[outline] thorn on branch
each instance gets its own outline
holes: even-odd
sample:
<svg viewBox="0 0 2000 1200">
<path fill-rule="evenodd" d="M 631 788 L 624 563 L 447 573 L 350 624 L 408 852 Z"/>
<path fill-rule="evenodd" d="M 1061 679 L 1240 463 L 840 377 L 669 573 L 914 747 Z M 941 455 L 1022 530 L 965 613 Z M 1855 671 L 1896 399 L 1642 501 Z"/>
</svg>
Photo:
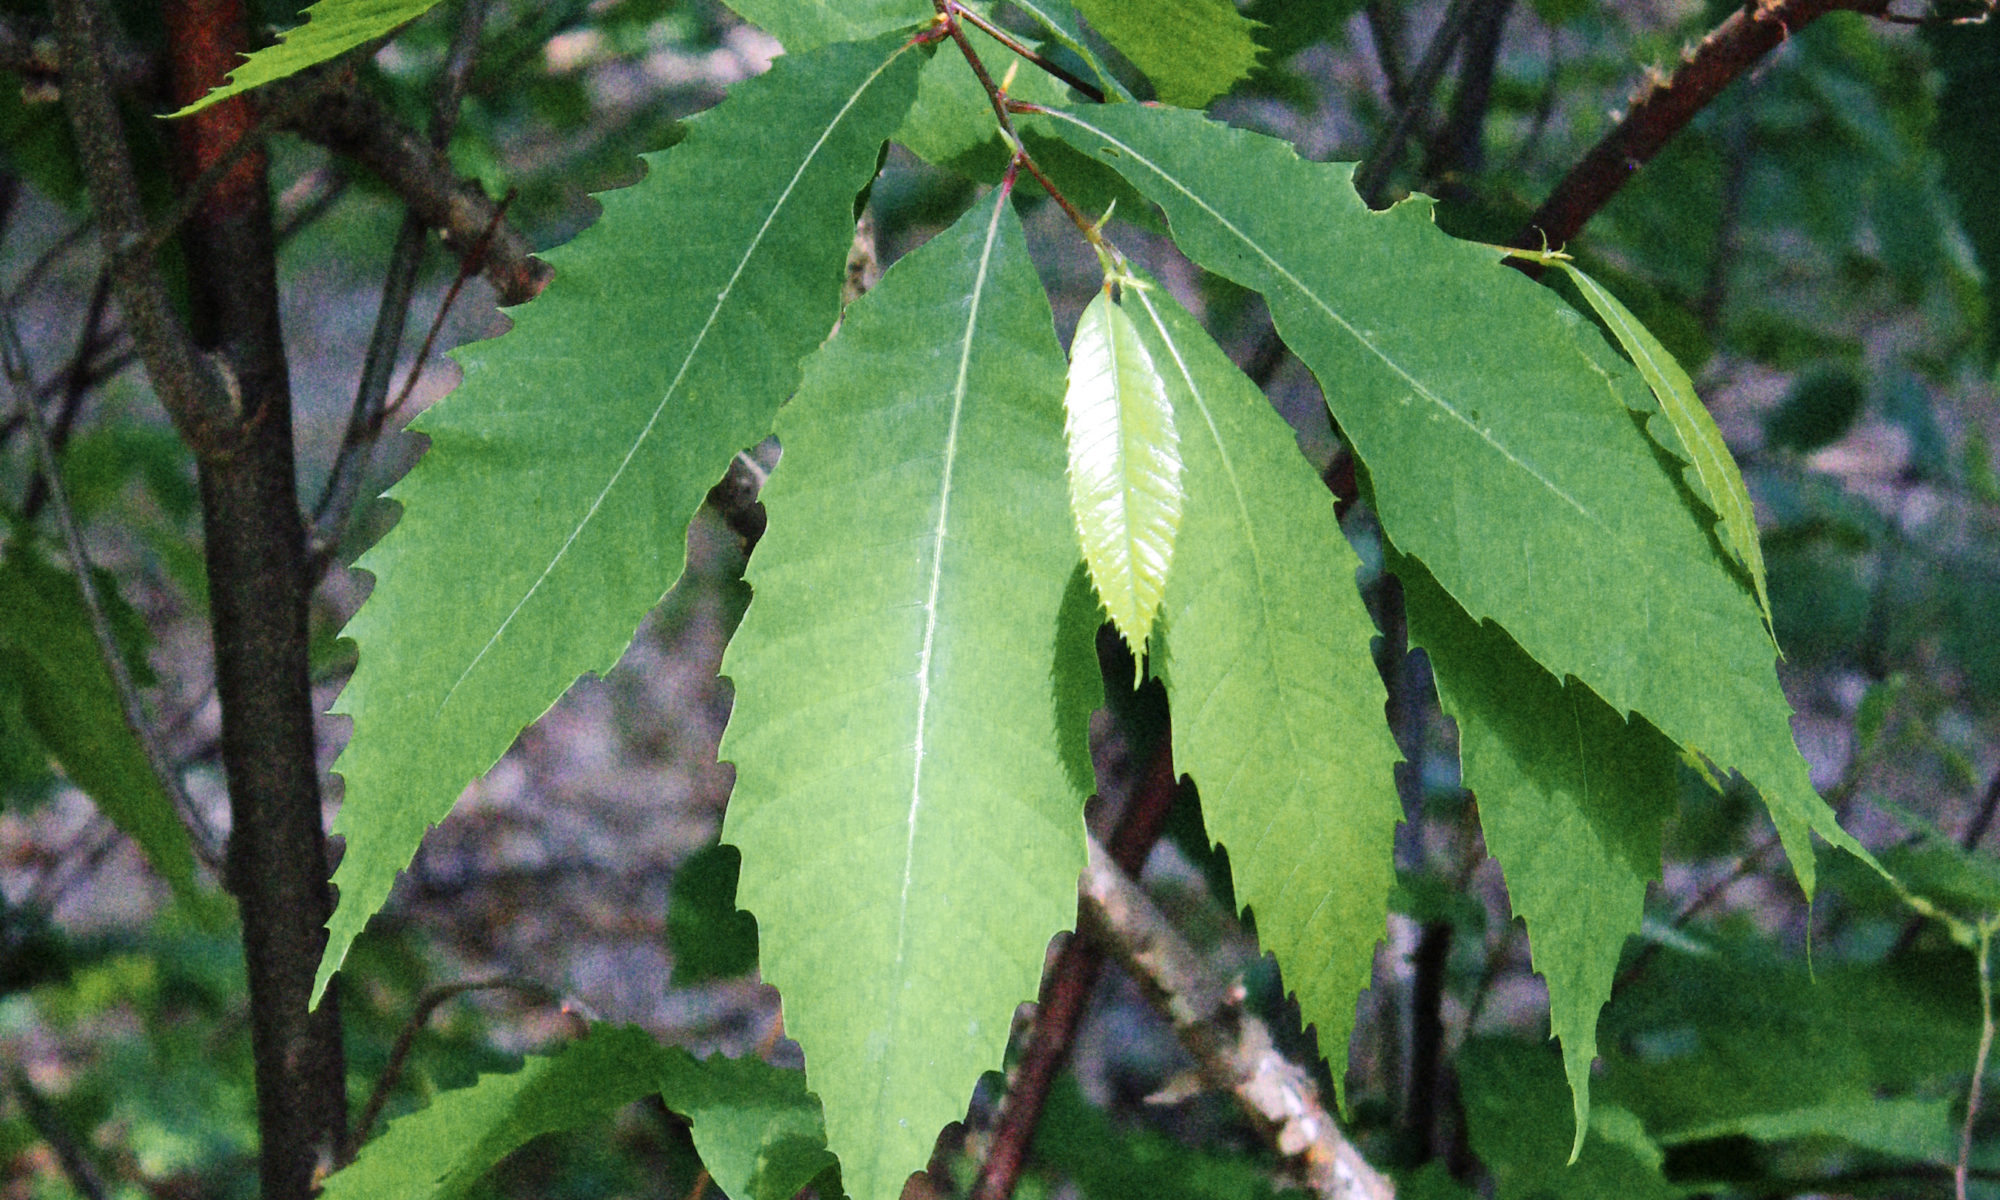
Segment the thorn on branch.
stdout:
<svg viewBox="0 0 2000 1200">
<path fill-rule="evenodd" d="M 1756 0 L 1732 13 L 1696 45 L 1669 76 L 1647 79 L 1625 113 L 1614 118 L 1615 125 L 1572 169 L 1512 240 L 1512 244 L 1525 248 L 1548 242 L 1559 244 L 1573 240 L 1589 220 L 1688 123 L 1734 81 L 1751 70 L 1792 35 L 1831 11 L 1854 11 L 1884 20 L 1888 0 Z M 1539 270 L 1532 264 L 1515 264 L 1533 275 Z"/>
</svg>

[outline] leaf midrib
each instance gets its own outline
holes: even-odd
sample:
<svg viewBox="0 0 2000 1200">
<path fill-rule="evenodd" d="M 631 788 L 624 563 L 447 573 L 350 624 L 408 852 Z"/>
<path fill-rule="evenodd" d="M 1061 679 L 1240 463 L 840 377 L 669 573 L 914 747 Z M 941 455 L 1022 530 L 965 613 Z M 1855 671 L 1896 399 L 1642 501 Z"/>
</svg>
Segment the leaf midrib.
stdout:
<svg viewBox="0 0 2000 1200">
<path fill-rule="evenodd" d="M 1065 110 L 1047 108 L 1042 115 L 1063 120 L 1096 135 L 1149 170 L 1197 206 L 1262 259 L 1304 297 L 1402 379 L 1420 396 L 1438 407 L 1592 523 L 1603 527 L 1597 516 L 1533 466 L 1516 456 L 1511 450 L 1407 370 L 1302 281 L 1251 236 L 1152 159 L 1119 138 Z"/>
<path fill-rule="evenodd" d="M 970 362 L 993 251 L 1008 202 L 1008 190 L 996 189 L 996 199 L 975 276 L 960 352 L 942 462 L 922 638 L 916 675 L 918 698 L 914 737 L 911 792 L 905 817 L 906 840 L 899 901 L 892 982 L 902 979 L 908 956 L 908 923 L 918 821 L 922 806 L 933 662 L 944 558 L 960 429 L 970 381 Z M 888 1119 L 886 1089 L 877 1089 L 874 1125 L 879 1130 Z M 886 1044 L 892 1048 L 899 1044 L 899 1028 L 890 1028 Z M 892 1026 L 900 1026 L 900 1007 L 890 1004 Z M 879 1168 L 879 1162 L 870 1164 L 872 1171 Z"/>
<path fill-rule="evenodd" d="M 440 700 L 431 716 L 437 717 L 555 571 L 585 529 L 591 523 L 657 425 L 696 358 L 752 258 L 756 256 L 781 211 L 826 144 L 857 103 L 914 43 L 906 43 L 890 55 L 859 84 L 828 122 L 771 207 L 714 303 L 661 399 L 612 474 L 552 558 Z"/>
</svg>

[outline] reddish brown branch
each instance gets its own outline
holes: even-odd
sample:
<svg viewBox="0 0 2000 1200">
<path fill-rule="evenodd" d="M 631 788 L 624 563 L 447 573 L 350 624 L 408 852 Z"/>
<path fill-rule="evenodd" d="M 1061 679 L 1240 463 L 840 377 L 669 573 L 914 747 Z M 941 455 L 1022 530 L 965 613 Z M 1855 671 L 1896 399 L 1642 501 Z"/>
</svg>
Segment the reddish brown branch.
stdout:
<svg viewBox="0 0 2000 1200">
<path fill-rule="evenodd" d="M 346 1077 L 337 997 L 329 993 L 316 1012 L 307 1006 L 333 903 L 322 819 L 308 653 L 308 560 L 296 486 L 289 383 L 276 276 L 276 242 L 266 160 L 254 107 L 238 96 L 168 125 L 177 179 L 184 193 L 202 188 L 180 232 L 186 252 L 192 334 L 201 352 L 225 368 L 237 403 L 227 453 L 210 453 L 197 464 L 224 760 L 232 819 L 225 872 L 242 918 L 260 1140 L 260 1189 L 263 1200 L 308 1200 L 319 1168 L 342 1152 L 347 1138 Z M 187 104 L 221 83 L 251 44 L 243 0 L 171 0 L 163 5 L 170 99 Z"/>
<path fill-rule="evenodd" d="M 420 995 L 396 1040 L 383 1071 L 355 1126 L 347 1160 L 364 1143 L 377 1123 L 395 1086 L 400 1080 L 417 1038 L 438 1008 L 455 998 L 478 991 L 507 990 L 517 991 L 536 1004 L 556 1004 L 560 998 L 556 992 L 536 980 L 514 977 L 497 977 L 473 981 L 465 981 L 432 987 Z"/>
<path fill-rule="evenodd" d="M 1616 125 L 1566 176 L 1512 242 L 1522 248 L 1560 246 L 1575 237 L 1631 177 L 1728 86 L 1788 38 L 1830 11 L 1847 10 L 1879 16 L 1886 8 L 1886 0 L 1751 0 L 1705 37 L 1671 75 L 1648 82 Z"/>
</svg>

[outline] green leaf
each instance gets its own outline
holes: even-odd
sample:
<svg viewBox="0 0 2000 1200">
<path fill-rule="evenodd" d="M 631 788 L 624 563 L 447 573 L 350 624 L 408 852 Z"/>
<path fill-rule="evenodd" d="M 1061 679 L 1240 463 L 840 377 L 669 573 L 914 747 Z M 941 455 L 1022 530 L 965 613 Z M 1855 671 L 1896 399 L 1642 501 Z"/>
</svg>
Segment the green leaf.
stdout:
<svg viewBox="0 0 2000 1200">
<path fill-rule="evenodd" d="M 670 983 L 677 987 L 744 975 L 757 966 L 757 927 L 753 915 L 738 908 L 735 899 L 741 857 L 734 846 L 712 845 L 702 848 L 676 868 L 672 879 L 666 931 L 673 959 Z"/>
<path fill-rule="evenodd" d="M 172 118 L 184 117 L 227 98 L 307 69 L 390 33 L 434 7 L 439 0 L 319 0 L 305 11 L 306 22 L 280 34 L 278 43 L 248 55 L 245 61 L 231 72 L 227 82 L 173 114 Z"/>
<path fill-rule="evenodd" d="M 1740 1128 L 1812 1109 L 1855 1107 L 1934 1086 L 1937 1078 L 1961 1075 L 1973 1061 L 1979 1034 L 1979 1005 L 1973 956 L 1955 947 L 1942 954 L 1911 953 L 1864 965 L 1822 965 L 1812 974 L 1795 965 L 1777 962 L 1769 945 L 1751 943 L 1697 956 L 1662 946 L 1639 981 L 1618 991 L 1603 1020 L 1605 1068 L 1597 1089 L 1604 1098 L 1636 1112 L 1661 1141 L 1676 1144 L 1728 1125 Z"/>
<path fill-rule="evenodd" d="M 1468 1136 L 1473 1149 L 1490 1172 L 1499 1200 L 1669 1200 L 1684 1194 L 1662 1174 L 1663 1154 L 1630 1111 L 1601 1105 L 1580 1155 L 1571 1163 L 1561 1120 L 1564 1085 L 1554 1056 L 1525 1043 L 1487 1038 L 1472 1041 L 1461 1052 L 1458 1063 Z"/>
<path fill-rule="evenodd" d="M 1065 404 L 1070 506 L 1091 578 L 1112 619 L 1137 659 L 1142 656 L 1170 573 L 1183 502 L 1178 432 L 1163 380 L 1127 312 L 1102 289 L 1082 313 L 1073 337 Z"/>
<path fill-rule="evenodd" d="M 1648 420 L 1648 429 L 1658 444 L 1689 466 L 1683 474 L 1692 493 L 1720 517 L 1723 543 L 1749 575 L 1767 624 L 1771 618 L 1765 571 L 1754 510 L 1742 476 L 1714 420 L 1700 400 L 1686 372 L 1652 333 L 1611 293 L 1569 261 L 1554 260 L 1565 270 L 1644 378 L 1659 404 L 1654 418 Z"/>
<path fill-rule="evenodd" d="M 2000 364 L 2000 125 L 1993 116 L 2000 108 L 2000 23 L 1988 18 L 1978 23 L 1954 24 L 1939 21 L 1927 23 L 1924 34 L 1945 84 L 1937 100 L 1931 140 L 1942 168 L 1942 184 L 1955 202 L 1961 224 L 1985 278 L 1987 364 Z"/>
<path fill-rule="evenodd" d="M 1391 563 L 1403 584 L 1411 641 L 1428 651 L 1443 709 L 1458 725 L 1463 784 L 1475 793 L 1486 846 L 1504 870 L 1510 903 L 1527 925 L 1534 968 L 1548 982 L 1551 1034 L 1560 1040 L 1574 1108 L 1573 1160 L 1580 1153 L 1589 1127 L 1591 1072 L 1600 1010 L 1609 998 L 1624 940 L 1640 930 L 1647 885 L 1660 877 L 1662 830 L 1679 789 L 1679 758 L 1676 747 L 1640 718 L 1629 722 L 1580 684 L 1563 684 L 1541 668 L 1498 628 L 1472 621 L 1417 564 L 1405 559 Z"/>
<path fill-rule="evenodd" d="M 737 14 L 775 36 L 791 55 L 802 53 L 833 43 L 862 40 L 893 30 L 909 29 L 936 16 L 931 0 L 723 0 Z"/>
<path fill-rule="evenodd" d="M 472 1086 L 443 1093 L 426 1108 L 393 1121 L 380 1136 L 363 1147 L 353 1164 L 326 1179 L 326 1200 L 445 1200 L 464 1195 L 502 1159 L 538 1136 L 604 1123 L 629 1102 L 658 1093 L 671 1110 L 689 1118 L 696 1149 L 716 1183 L 734 1200 L 781 1200 L 794 1194 L 831 1163 L 820 1136 L 817 1106 L 805 1091 L 802 1076 L 754 1060 L 694 1059 L 682 1049 L 663 1047 L 639 1027 L 599 1024 L 583 1039 L 547 1056 L 530 1056 L 516 1073 L 482 1075 Z"/>
<path fill-rule="evenodd" d="M 126 722 L 123 703 L 95 636 L 76 578 L 43 560 L 24 538 L 15 536 L 0 555 L 0 687 L 14 694 L 29 727 L 67 776 L 122 831 L 135 840 L 154 869 L 183 898 L 208 902 L 195 882 L 193 855 L 188 833 L 152 769 L 143 747 Z M 98 575 L 98 588 L 129 658 L 140 661 L 134 676 L 143 681 L 151 677 L 143 667 L 144 624 L 117 600 L 108 576 Z"/>
<path fill-rule="evenodd" d="M 1009 159 L 988 94 L 957 47 L 948 45 L 934 55 L 922 73 L 916 100 L 894 139 L 931 164 L 996 183 Z M 1044 105 L 1069 103 L 1069 87 L 995 42 L 980 48 L 981 59 L 996 83 L 1018 64 L 1015 81 L 1008 93 L 1015 98 Z M 984 38 L 984 34 L 970 30 L 971 38 Z"/>
<path fill-rule="evenodd" d="M 1330 40 L 1336 47 L 1342 45 L 1343 27 L 1361 7 L 1360 0 L 1252 0 L 1245 10 L 1246 17 L 1262 26 L 1255 35 L 1264 52 L 1263 65 L 1269 68 L 1283 67 L 1285 62 L 1310 45 Z"/>
<path fill-rule="evenodd" d="M 1418 559 L 1473 618 L 1495 621 L 1553 675 L 1579 679 L 1621 712 L 1639 712 L 1677 743 L 1741 773 L 1764 794 L 1801 883 L 1811 892 L 1815 869 L 1808 829 L 1867 859 L 1814 790 L 1789 732 L 1790 709 L 1777 683 L 1773 650 L 1754 596 L 1711 547 L 1709 531 L 1628 411 L 1649 406 L 1634 372 L 1572 308 L 1500 262 L 1492 249 L 1452 240 L 1434 227 L 1427 199 L 1372 213 L 1352 191 L 1351 166 L 1303 162 L 1282 142 L 1210 123 L 1196 112 L 1122 105 L 1055 115 L 1057 128 L 1080 149 L 1103 157 L 1167 213 L 1176 241 L 1197 263 L 1266 295 L 1279 331 L 1316 375 L 1343 434 L 1369 468 L 1382 526 L 1400 550 Z"/>
<path fill-rule="evenodd" d="M 916 101 L 892 139 L 934 165 L 983 182 L 998 183 L 1005 174 L 1012 153 L 1003 140 L 987 94 L 958 48 L 948 45 L 935 54 L 922 73 Z M 1102 214 L 1115 208 L 1120 216 L 1159 231 L 1144 203 L 1114 171 L 1083 155 L 1047 131 L 1043 118 L 1023 113 L 1014 117 L 1015 127 L 1032 156 L 1070 201 L 1088 212 Z M 1064 106 L 1072 100 L 1068 86 L 1001 46 L 989 43 L 980 47 L 983 62 L 994 80 L 1004 79 L 1010 68 L 1019 66 L 1010 96 L 1046 106 Z M 1025 177 L 1019 182 L 1024 194 L 1040 190 L 1040 183 Z M 970 29 L 967 35 L 978 44 L 986 35 Z"/>
<path fill-rule="evenodd" d="M 1164 674 L 1172 705 L 1176 767 L 1194 777 L 1210 833 L 1229 849 L 1237 898 L 1254 910 L 1259 939 L 1275 955 L 1342 1088 L 1356 995 L 1367 986 L 1393 880 L 1393 832 L 1402 812 L 1392 781 L 1397 752 L 1383 719 L 1386 695 L 1370 649 L 1375 630 L 1355 587 L 1358 559 L 1338 528 L 1332 501 L 1277 412 L 1190 315 L 1155 285 L 1127 295 L 1142 340 L 1161 369 L 1182 433 L 1186 507 L 1162 614 L 1169 639 Z"/>
<path fill-rule="evenodd" d="M 1957 1140 L 1952 1099 L 1904 1099 L 1868 1097 L 1813 1105 L 1779 1112 L 1744 1115 L 1702 1127 L 1683 1130 L 1661 1141 L 1670 1146 L 1696 1141 L 1738 1136 L 1769 1143 L 1806 1139 L 1835 1140 L 1881 1154 L 1940 1163 L 1951 1162 L 1956 1158 Z"/>
<path fill-rule="evenodd" d="M 679 1052 L 662 1047 L 644 1030 L 630 1026 L 598 1025 L 584 1038 L 549 1056 L 529 1056 L 520 1070 L 508 1074 L 483 1074 L 473 1085 L 443 1093 L 426 1108 L 391 1122 L 382 1134 L 362 1147 L 353 1164 L 326 1179 L 325 1200 L 412 1200 L 463 1196 L 495 1164 L 537 1136 L 603 1123 L 627 1103 L 660 1091 L 662 1070 Z"/>
<path fill-rule="evenodd" d="M 754 1058 L 732 1059 L 717 1055 L 698 1062 L 679 1050 L 666 1050 L 658 1074 L 662 1099 L 670 1110 L 689 1118 L 694 1148 L 721 1191 L 732 1200 L 789 1200 L 836 1163 L 827 1149 L 819 1101 L 808 1092 L 803 1072 L 774 1067 Z"/>
<path fill-rule="evenodd" d="M 928 1159 L 940 1126 L 963 1115 L 979 1073 L 999 1066 L 1015 1006 L 1033 998 L 1049 938 L 1071 923 L 1083 857 L 1081 804 L 1050 726 L 1060 702 L 1054 680 L 1063 598 L 1077 559 L 1062 484 L 1063 353 L 1006 193 L 998 192 L 889 271 L 875 289 L 848 308 L 841 332 L 807 363 L 805 382 L 778 422 L 785 455 L 764 493 L 771 523 L 747 571 L 755 596 L 722 665 L 736 686 L 736 707 L 720 753 L 738 767 L 723 837 L 744 852 L 738 897 L 759 919 L 763 974 L 784 996 L 786 1031 L 804 1047 L 810 1084 L 826 1106 L 828 1139 L 855 1200 L 892 1198 Z"/>
<path fill-rule="evenodd" d="M 1037 1166 L 1069 1178 L 1090 1200 L 1275 1200 L 1272 1172 L 1263 1164 L 1240 1153 L 1197 1149 L 1161 1132 L 1115 1119 L 1108 1110 L 1087 1100 L 1072 1074 L 1063 1074 L 1051 1087 L 1033 1139 L 1033 1161 Z"/>
<path fill-rule="evenodd" d="M 1823 365 L 1803 373 L 1787 391 L 1780 405 L 1768 414 L 1763 424 L 1766 444 L 1808 454 L 1843 438 L 1857 421 L 1866 405 L 1867 387 L 1855 372 L 1842 366 Z"/>
<path fill-rule="evenodd" d="M 1058 647 L 1053 671 L 1055 738 L 1068 779 L 1078 795 L 1088 795 L 1096 791 L 1094 766 L 1089 743 L 1089 727 L 1092 714 L 1107 702 L 1103 676 L 1096 649 L 1097 630 L 1108 620 L 1094 589 L 1086 566 L 1078 561 L 1073 570 L 1058 617 Z"/>
<path fill-rule="evenodd" d="M 1247 75 L 1256 64 L 1259 48 L 1252 33 L 1257 26 L 1238 12 L 1232 0 L 1078 0 L 1076 7 L 1103 36 L 1152 80 L 1159 99 L 1170 104 L 1199 108 Z"/>
<path fill-rule="evenodd" d="M 389 494 L 405 507 L 401 523 L 357 562 L 379 582 L 345 633 L 360 644 L 359 666 L 334 710 L 354 717 L 354 736 L 335 766 L 347 785 L 336 828 L 348 841 L 335 881 L 341 893 L 315 990 L 320 991 L 431 825 L 583 671 L 607 671 L 683 567 L 685 525 L 736 451 L 761 439 L 798 378 L 798 364 L 836 322 L 855 196 L 874 174 L 881 144 L 909 106 L 921 57 L 894 35 L 863 45 L 845 44 L 782 60 L 701 118 L 638 186 L 604 196 L 604 218 L 574 242 L 548 255 L 556 277 L 541 298 L 515 311 L 510 334 L 459 352 L 465 382 L 414 424 L 432 443 L 416 469 Z"/>
<path fill-rule="evenodd" d="M 1012 5 L 1027 13 L 1049 33 L 1057 43 L 1075 55 L 1098 79 L 1107 97 L 1113 100 L 1130 100 L 1131 94 L 1106 67 L 1095 52 L 1084 39 L 1079 26 L 1075 8 L 1064 0 L 1009 0 Z"/>
</svg>

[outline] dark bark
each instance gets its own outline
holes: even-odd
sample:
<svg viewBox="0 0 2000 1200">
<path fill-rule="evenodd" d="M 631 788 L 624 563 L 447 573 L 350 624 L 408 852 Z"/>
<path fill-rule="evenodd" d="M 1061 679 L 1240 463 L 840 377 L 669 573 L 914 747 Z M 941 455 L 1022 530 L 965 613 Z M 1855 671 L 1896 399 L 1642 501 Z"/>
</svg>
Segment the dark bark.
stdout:
<svg viewBox="0 0 2000 1200">
<path fill-rule="evenodd" d="M 1441 182 L 1447 191 L 1457 190 L 1456 178 L 1477 173 L 1484 167 L 1484 134 L 1502 37 L 1514 0 L 1482 0 L 1473 13 L 1462 46 L 1458 81 L 1446 121 L 1430 141 L 1423 171 L 1424 179 Z"/>
<path fill-rule="evenodd" d="M 278 308 L 274 229 L 263 148 L 259 144 L 222 171 L 184 225 L 196 344 L 229 371 L 237 401 L 237 423 L 227 448 L 200 457 L 199 476 L 224 757 L 232 820 L 226 872 L 242 913 L 261 1141 L 260 1177 L 265 1200 L 302 1200 L 313 1192 L 315 1172 L 340 1157 L 346 1134 L 345 1073 L 336 1000 L 331 991 L 316 1013 L 308 1005 L 332 904 L 317 773 L 308 663 L 309 560 L 295 479 L 289 383 Z M 220 83 L 248 44 L 248 24 L 240 0 L 173 0 L 165 6 L 173 100 L 185 105 Z M 185 188 L 252 134 L 255 117 L 247 101 L 221 103 L 171 126 L 177 179 Z"/>
</svg>

